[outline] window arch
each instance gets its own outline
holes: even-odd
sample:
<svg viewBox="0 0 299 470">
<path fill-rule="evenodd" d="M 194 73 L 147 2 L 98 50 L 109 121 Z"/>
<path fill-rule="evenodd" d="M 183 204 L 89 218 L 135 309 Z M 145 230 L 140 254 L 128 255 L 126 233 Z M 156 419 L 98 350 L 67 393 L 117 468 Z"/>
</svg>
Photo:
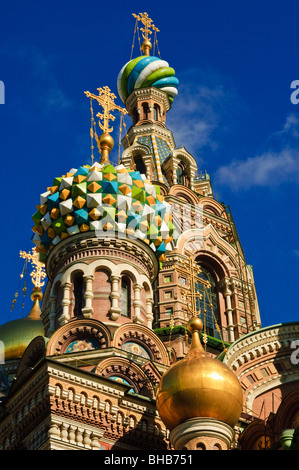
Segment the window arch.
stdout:
<svg viewBox="0 0 299 470">
<path fill-rule="evenodd" d="M 146 167 L 142 158 L 140 155 L 139 155 L 134 158 L 134 162 L 136 167 L 136 170 L 141 174 L 147 175 L 146 174 Z"/>
<path fill-rule="evenodd" d="M 147 102 L 143 103 L 142 102 L 143 118 L 145 120 L 147 120 L 149 116 L 149 106 Z"/>
<path fill-rule="evenodd" d="M 131 306 L 131 282 L 129 278 L 125 276 L 122 276 L 121 281 L 121 315 L 128 317 L 130 316 Z"/>
<path fill-rule="evenodd" d="M 199 272 L 197 276 L 196 289 L 198 293 L 202 294 L 201 298 L 197 297 L 197 303 L 196 307 L 198 312 L 200 312 L 199 316 L 203 322 L 204 330 L 208 335 L 216 338 L 221 339 L 217 326 L 221 327 L 220 326 L 220 313 L 219 308 L 218 293 L 215 279 L 211 272 L 202 266 L 200 266 L 201 272 Z"/>
<path fill-rule="evenodd" d="M 160 114 L 160 109 L 159 105 L 155 104 L 154 107 L 154 111 L 153 109 L 154 115 L 154 120 L 157 121 L 159 120 Z"/>
<path fill-rule="evenodd" d="M 83 278 L 83 274 L 82 272 L 78 272 L 74 275 L 73 280 L 73 285 L 74 303 L 75 301 L 74 308 L 74 316 L 80 316 L 82 313 L 82 308 L 84 307 L 84 303 L 85 283 Z"/>
<path fill-rule="evenodd" d="M 186 166 L 181 160 L 178 164 L 176 172 L 177 180 L 177 184 L 183 185 L 187 187 L 189 187 L 190 182 L 190 178 L 189 178 Z"/>
<path fill-rule="evenodd" d="M 206 450 L 206 447 L 204 443 L 200 442 L 196 444 L 196 450 Z"/>
<path fill-rule="evenodd" d="M 177 170 L 177 184 L 181 184 L 182 186 L 183 182 L 183 168 L 181 164 L 179 164 Z"/>
</svg>

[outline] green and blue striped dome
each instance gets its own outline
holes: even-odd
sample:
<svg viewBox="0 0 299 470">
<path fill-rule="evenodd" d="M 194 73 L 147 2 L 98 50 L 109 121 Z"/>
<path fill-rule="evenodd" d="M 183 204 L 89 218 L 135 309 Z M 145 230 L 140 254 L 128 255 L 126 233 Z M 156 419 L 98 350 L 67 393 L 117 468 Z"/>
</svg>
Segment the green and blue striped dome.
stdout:
<svg viewBox="0 0 299 470">
<path fill-rule="evenodd" d="M 170 103 L 172 103 L 174 98 L 178 93 L 177 88 L 179 84 L 179 80 L 175 76 L 175 70 L 169 66 L 168 62 L 154 56 L 141 56 L 132 60 L 125 64 L 119 73 L 117 81 L 117 88 L 120 99 L 125 103 L 127 97 L 131 94 L 133 90 L 152 86 L 166 92 L 169 98 Z"/>
</svg>

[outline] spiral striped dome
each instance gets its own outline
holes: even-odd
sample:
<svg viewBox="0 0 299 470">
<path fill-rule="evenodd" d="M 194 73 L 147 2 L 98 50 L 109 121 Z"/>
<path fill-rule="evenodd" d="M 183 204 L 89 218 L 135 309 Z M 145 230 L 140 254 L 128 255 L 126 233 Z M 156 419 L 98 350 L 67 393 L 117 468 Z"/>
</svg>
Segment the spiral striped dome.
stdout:
<svg viewBox="0 0 299 470">
<path fill-rule="evenodd" d="M 172 103 L 174 98 L 178 93 L 177 86 L 179 85 L 179 81 L 175 76 L 175 70 L 169 66 L 168 62 L 154 56 L 140 56 L 126 63 L 119 73 L 117 81 L 117 88 L 120 99 L 125 103 L 127 97 L 131 94 L 134 89 L 149 87 L 153 86 L 167 93 L 170 103 Z"/>
</svg>

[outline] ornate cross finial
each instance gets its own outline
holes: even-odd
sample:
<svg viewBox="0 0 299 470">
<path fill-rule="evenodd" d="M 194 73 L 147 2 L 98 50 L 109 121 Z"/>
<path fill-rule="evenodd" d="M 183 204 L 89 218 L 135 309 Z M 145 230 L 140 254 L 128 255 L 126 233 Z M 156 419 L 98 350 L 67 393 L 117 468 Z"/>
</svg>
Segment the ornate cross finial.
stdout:
<svg viewBox="0 0 299 470">
<path fill-rule="evenodd" d="M 45 283 L 43 280 L 46 276 L 46 274 L 44 270 L 44 264 L 39 261 L 39 254 L 36 250 L 36 248 L 33 248 L 32 253 L 27 253 L 24 251 L 20 251 L 20 257 L 24 258 L 31 262 L 34 267 L 32 272 L 31 273 L 32 283 L 33 283 L 35 287 L 40 289 Z"/>
<path fill-rule="evenodd" d="M 109 127 L 109 121 L 115 121 L 115 116 L 111 112 L 117 109 L 122 115 L 128 113 L 126 109 L 119 106 L 114 103 L 116 97 L 111 91 L 108 86 L 102 88 L 98 88 L 99 95 L 92 94 L 88 91 L 84 92 L 86 96 L 90 98 L 91 103 L 92 121 L 94 123 L 93 117 L 92 100 L 96 100 L 101 107 L 103 108 L 103 112 L 96 115 L 99 119 L 99 126 L 103 133 L 99 138 L 94 130 L 93 132 L 93 127 L 91 127 L 91 132 L 92 136 L 94 135 L 98 145 L 99 151 L 102 157 L 100 162 L 105 164 L 109 162 L 109 154 L 112 149 L 114 145 L 114 141 L 111 135 L 109 134 L 113 131 L 113 127 Z M 102 121 L 101 123 L 100 118 Z"/>
<path fill-rule="evenodd" d="M 99 126 L 103 131 L 104 134 L 108 134 L 113 131 L 113 127 L 109 127 L 109 121 L 115 121 L 115 116 L 110 112 L 116 110 L 117 110 L 123 114 L 127 114 L 127 110 L 116 105 L 113 101 L 117 98 L 111 91 L 108 86 L 104 86 L 106 87 L 96 89 L 99 91 L 99 95 L 94 95 L 88 91 L 84 92 L 86 96 L 96 100 L 103 109 L 103 113 L 97 113 L 96 116 L 103 120 L 102 124 L 99 119 Z"/>
<path fill-rule="evenodd" d="M 142 45 L 144 55 L 149 55 L 149 53 L 151 49 L 150 34 L 152 34 L 152 30 L 158 32 L 159 32 L 159 29 L 153 24 L 153 20 L 149 17 L 147 13 L 146 12 L 144 13 L 139 13 L 139 15 L 133 13 L 132 15 L 137 19 L 135 20 L 141 21 L 144 26 L 143 28 L 140 28 L 144 41 Z"/>
</svg>

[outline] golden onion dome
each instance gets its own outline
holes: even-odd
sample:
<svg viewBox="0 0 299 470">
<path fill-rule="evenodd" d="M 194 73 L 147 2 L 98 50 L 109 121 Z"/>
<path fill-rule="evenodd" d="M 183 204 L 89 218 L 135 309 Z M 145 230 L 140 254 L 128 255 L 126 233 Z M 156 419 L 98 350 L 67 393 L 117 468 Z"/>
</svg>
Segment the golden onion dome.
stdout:
<svg viewBox="0 0 299 470">
<path fill-rule="evenodd" d="M 45 335 L 43 324 L 40 317 L 41 312 L 39 302 L 42 298 L 42 291 L 38 288 L 34 288 L 31 297 L 33 301 L 33 305 L 28 315 L 23 318 L 10 321 L 0 326 L 0 340 L 4 343 L 5 361 L 21 358 L 25 350 L 31 341 L 36 337 Z"/>
<path fill-rule="evenodd" d="M 235 425 L 241 413 L 243 399 L 241 386 L 236 376 L 231 369 L 220 361 L 209 356 L 202 347 L 199 334 L 203 327 L 202 322 L 198 317 L 193 317 L 188 324 L 188 328 L 192 335 L 192 343 L 189 351 L 185 358 L 172 365 L 162 377 L 157 392 L 156 403 L 159 414 L 166 427 L 171 430 L 188 419 L 197 418 L 213 418 L 225 423 L 232 427 Z"/>
</svg>

